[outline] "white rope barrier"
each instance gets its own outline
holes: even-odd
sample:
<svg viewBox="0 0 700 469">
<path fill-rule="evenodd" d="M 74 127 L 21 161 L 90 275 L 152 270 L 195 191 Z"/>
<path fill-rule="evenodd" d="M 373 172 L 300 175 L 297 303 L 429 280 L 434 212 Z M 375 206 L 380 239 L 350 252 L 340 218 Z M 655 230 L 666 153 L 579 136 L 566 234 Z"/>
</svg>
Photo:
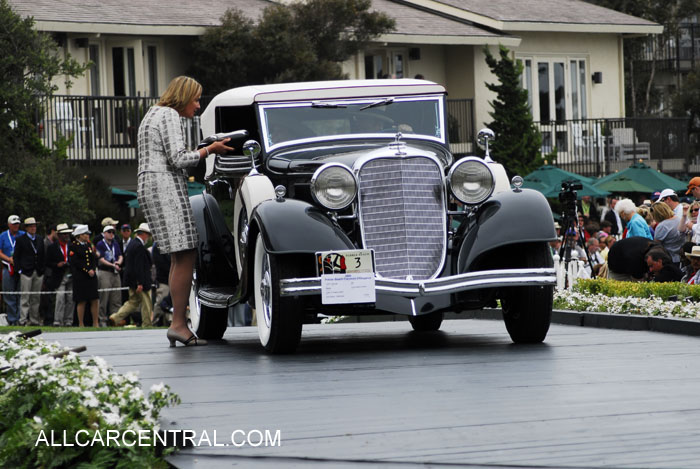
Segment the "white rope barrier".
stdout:
<svg viewBox="0 0 700 469">
<path fill-rule="evenodd" d="M 61 293 L 68 292 L 72 292 L 72 287 L 71 289 L 61 290 L 34 292 L 10 291 L 0 291 L 0 295 L 45 295 Z M 108 288 L 98 289 L 98 292 L 117 291 L 128 290 L 129 287 L 115 287 L 113 288 Z"/>
</svg>

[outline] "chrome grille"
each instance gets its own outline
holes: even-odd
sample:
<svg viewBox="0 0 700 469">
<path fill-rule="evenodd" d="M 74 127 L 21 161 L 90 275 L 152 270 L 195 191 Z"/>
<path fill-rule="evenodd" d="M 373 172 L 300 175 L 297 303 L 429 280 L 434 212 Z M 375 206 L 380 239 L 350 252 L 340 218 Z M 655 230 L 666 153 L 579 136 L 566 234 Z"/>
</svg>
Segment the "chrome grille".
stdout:
<svg viewBox="0 0 700 469">
<path fill-rule="evenodd" d="M 363 232 L 364 248 L 375 250 L 376 271 L 383 277 L 395 279 L 406 279 L 409 275 L 415 280 L 427 279 L 436 275 L 441 266 L 445 251 L 446 234 L 445 207 L 442 171 L 438 163 L 426 157 L 391 157 L 371 160 L 363 165 L 359 173 L 359 208 Z"/>
</svg>

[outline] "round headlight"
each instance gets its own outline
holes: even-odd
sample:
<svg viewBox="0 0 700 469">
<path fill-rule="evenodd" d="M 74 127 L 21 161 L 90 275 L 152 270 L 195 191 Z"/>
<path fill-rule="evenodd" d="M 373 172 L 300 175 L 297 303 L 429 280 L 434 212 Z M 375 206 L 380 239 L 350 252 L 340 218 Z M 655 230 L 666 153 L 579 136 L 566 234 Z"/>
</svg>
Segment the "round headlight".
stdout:
<svg viewBox="0 0 700 469">
<path fill-rule="evenodd" d="M 452 193 L 460 201 L 469 205 L 473 205 L 481 203 L 490 197 L 494 189 L 494 178 L 486 163 L 478 157 L 468 157 L 460 160 L 451 168 L 448 175 L 448 179 Z"/>
<path fill-rule="evenodd" d="M 323 206 L 331 210 L 340 210 L 346 208 L 355 198 L 357 191 L 357 182 L 351 170 L 344 165 L 337 163 L 330 163 L 319 167 L 311 178 L 311 191 L 312 195 L 317 202 Z"/>
</svg>

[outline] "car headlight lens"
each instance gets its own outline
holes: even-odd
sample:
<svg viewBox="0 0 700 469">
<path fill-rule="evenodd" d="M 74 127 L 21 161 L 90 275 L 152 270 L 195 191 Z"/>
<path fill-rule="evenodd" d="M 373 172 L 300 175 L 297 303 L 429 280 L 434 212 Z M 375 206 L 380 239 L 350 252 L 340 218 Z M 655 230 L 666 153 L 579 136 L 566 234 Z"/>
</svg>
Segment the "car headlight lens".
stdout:
<svg viewBox="0 0 700 469">
<path fill-rule="evenodd" d="M 494 189 L 495 182 L 493 176 L 486 163 L 478 157 L 468 157 L 460 160 L 451 168 L 448 175 L 448 179 L 452 193 L 460 201 L 469 205 L 473 205 L 481 203 L 490 197 Z"/>
<path fill-rule="evenodd" d="M 340 210 L 346 208 L 354 199 L 357 193 L 357 182 L 352 172 L 347 166 L 336 163 L 330 163 L 320 167 L 313 175 L 311 181 L 311 191 L 312 195 L 317 202 L 323 206 L 331 210 Z"/>
</svg>

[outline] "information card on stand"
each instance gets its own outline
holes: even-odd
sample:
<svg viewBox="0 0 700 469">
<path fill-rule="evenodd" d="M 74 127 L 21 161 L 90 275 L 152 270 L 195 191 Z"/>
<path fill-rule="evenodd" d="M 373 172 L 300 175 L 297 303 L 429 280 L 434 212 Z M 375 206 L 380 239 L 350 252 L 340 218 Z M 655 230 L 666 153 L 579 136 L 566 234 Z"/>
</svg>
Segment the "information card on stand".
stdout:
<svg viewBox="0 0 700 469">
<path fill-rule="evenodd" d="M 321 277 L 322 299 L 322 304 L 372 303 L 376 301 L 373 250 L 358 250 L 356 251 L 336 251 L 320 252 L 316 254 L 318 270 Z"/>
</svg>

